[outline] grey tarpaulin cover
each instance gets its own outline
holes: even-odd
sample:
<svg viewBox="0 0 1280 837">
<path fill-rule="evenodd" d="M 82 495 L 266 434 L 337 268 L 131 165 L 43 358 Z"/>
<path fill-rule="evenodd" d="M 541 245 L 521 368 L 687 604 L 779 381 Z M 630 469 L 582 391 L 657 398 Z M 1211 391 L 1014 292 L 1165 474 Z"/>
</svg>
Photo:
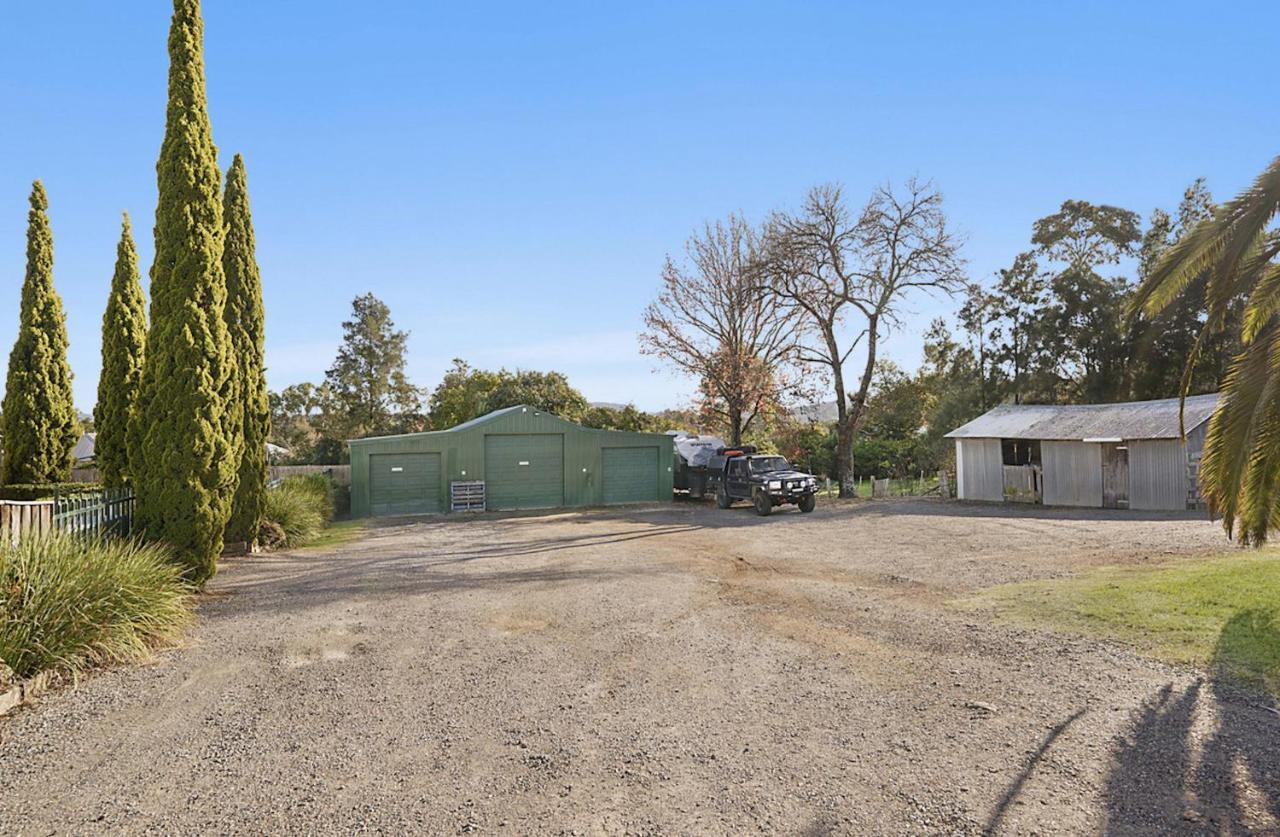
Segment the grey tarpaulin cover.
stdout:
<svg viewBox="0 0 1280 837">
<path fill-rule="evenodd" d="M 695 434 L 677 433 L 672 435 L 677 454 L 691 467 L 705 467 L 716 451 L 725 447 L 724 441 L 717 437 L 706 435 L 699 436 Z"/>
</svg>

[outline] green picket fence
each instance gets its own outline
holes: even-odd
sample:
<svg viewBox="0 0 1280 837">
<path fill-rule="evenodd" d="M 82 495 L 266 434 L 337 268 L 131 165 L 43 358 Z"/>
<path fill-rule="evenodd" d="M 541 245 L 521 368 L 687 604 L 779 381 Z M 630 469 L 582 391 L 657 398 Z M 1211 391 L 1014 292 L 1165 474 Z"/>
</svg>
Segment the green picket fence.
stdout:
<svg viewBox="0 0 1280 837">
<path fill-rule="evenodd" d="M 53 525 L 55 530 L 75 534 L 98 534 L 102 533 L 125 534 L 130 530 L 134 507 L 134 494 L 131 488 L 102 488 L 54 495 L 53 500 Z"/>
</svg>

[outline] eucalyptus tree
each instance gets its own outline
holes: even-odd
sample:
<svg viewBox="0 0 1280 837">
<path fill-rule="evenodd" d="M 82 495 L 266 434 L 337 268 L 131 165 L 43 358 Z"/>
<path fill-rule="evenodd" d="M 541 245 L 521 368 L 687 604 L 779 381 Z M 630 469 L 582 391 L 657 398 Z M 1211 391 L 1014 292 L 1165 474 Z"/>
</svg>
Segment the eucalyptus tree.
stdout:
<svg viewBox="0 0 1280 837">
<path fill-rule="evenodd" d="M 796 316 L 806 338 L 797 356 L 800 362 L 821 370 L 830 379 L 836 403 L 837 469 L 841 496 L 852 496 L 852 449 L 865 411 L 879 357 L 880 340 L 903 321 L 908 303 L 917 293 L 957 294 L 967 288 L 958 236 L 951 230 L 943 209 L 943 196 L 931 183 L 912 178 L 899 191 L 887 185 L 877 188 L 858 214 L 851 211 L 838 185 L 823 185 L 811 190 L 799 211 L 775 213 L 769 222 L 761 267 L 771 293 L 782 309 Z M 863 357 L 852 388 L 847 383 L 846 365 L 860 346 Z"/>
<path fill-rule="evenodd" d="M 793 373 L 798 350 L 799 318 L 795 310 L 761 284 L 760 272 L 762 236 L 740 215 L 730 215 L 727 220 L 707 224 L 686 241 L 684 265 L 668 259 L 662 272 L 660 293 L 643 314 L 645 328 L 640 337 L 641 352 L 662 360 L 699 381 L 702 412 L 724 427 L 730 443 L 736 446 L 762 415 L 775 408 L 802 383 Z"/>
</svg>

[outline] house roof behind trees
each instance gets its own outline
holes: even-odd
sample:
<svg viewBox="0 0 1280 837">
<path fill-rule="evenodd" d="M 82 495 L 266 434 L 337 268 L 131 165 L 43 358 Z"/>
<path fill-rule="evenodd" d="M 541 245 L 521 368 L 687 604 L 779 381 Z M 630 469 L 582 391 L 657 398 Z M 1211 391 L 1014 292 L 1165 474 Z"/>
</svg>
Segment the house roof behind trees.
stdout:
<svg viewBox="0 0 1280 837">
<path fill-rule="evenodd" d="M 1212 415 L 1217 402 L 1217 393 L 1187 397 L 1185 404 L 1184 425 L 1180 426 L 1180 400 L 1176 398 L 1151 401 L 1085 405 L 1001 405 L 947 434 L 946 438 L 992 438 L 1050 440 L 1157 439 L 1178 439 L 1183 426 L 1188 433 L 1207 421 Z"/>
</svg>

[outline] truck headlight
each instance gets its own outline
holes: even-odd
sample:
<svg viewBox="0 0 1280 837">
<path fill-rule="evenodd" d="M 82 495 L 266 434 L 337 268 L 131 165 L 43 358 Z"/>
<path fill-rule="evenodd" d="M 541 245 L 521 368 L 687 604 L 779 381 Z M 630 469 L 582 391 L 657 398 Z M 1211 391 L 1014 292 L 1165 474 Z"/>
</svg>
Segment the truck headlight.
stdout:
<svg viewBox="0 0 1280 837">
<path fill-rule="evenodd" d="M 781 481 L 776 480 L 768 482 L 768 488 L 771 490 L 781 490 L 782 486 Z"/>
</svg>

